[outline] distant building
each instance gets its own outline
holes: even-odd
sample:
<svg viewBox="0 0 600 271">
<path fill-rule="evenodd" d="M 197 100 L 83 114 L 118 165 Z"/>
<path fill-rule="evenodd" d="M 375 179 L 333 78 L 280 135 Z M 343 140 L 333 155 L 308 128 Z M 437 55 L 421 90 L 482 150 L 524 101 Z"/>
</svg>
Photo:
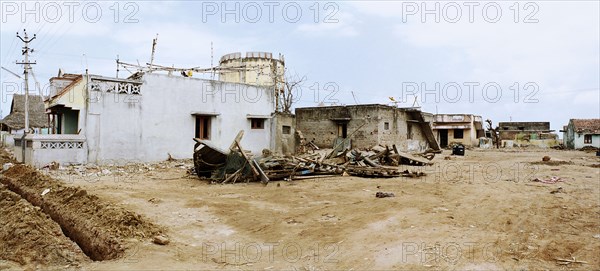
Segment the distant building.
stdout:
<svg viewBox="0 0 600 271">
<path fill-rule="evenodd" d="M 283 84 L 285 81 L 284 75 L 285 69 L 285 62 L 281 53 L 278 58 L 274 58 L 271 52 L 247 52 L 243 58 L 241 53 L 237 52 L 222 56 L 218 65 L 222 69 L 219 73 L 219 80 L 224 82 L 239 83 L 261 86 L 271 86 Z"/>
<path fill-rule="evenodd" d="M 438 114 L 434 116 L 433 127 L 437 139 L 442 149 L 452 143 L 459 143 L 468 146 L 478 146 L 479 142 L 478 138 L 485 137 L 485 133 L 482 122 L 482 117 L 480 116 L 469 114 Z"/>
<path fill-rule="evenodd" d="M 551 147 L 559 145 L 558 137 L 550 127 L 550 122 L 499 122 L 499 137 L 503 147 L 520 147 L 535 146 L 544 148 L 545 147 Z"/>
<path fill-rule="evenodd" d="M 295 109 L 296 121 L 296 129 L 302 132 L 307 141 L 311 141 L 318 146 L 324 148 L 332 148 L 348 137 L 348 147 L 357 148 L 367 148 L 377 145 L 391 145 L 395 144 L 400 151 L 423 151 L 429 148 L 439 151 L 439 146 L 431 128 L 432 114 L 422 112 L 418 109 L 408 108 L 399 108 L 391 106 L 375 104 L 366 104 L 364 105 L 309 107 Z"/>
<path fill-rule="evenodd" d="M 11 146 L 15 143 L 13 139 L 16 134 L 23 134 L 25 123 L 24 124 L 25 116 L 25 95 L 18 94 L 14 94 L 13 97 L 10 114 L 3 118 L 0 122 L 2 132 L 2 146 Z M 48 118 L 46 114 L 42 97 L 38 95 L 29 95 L 28 99 L 29 105 L 29 122 L 30 132 L 37 133 L 46 133 L 48 132 L 44 129 L 49 127 Z"/>
<path fill-rule="evenodd" d="M 587 146 L 592 146 L 600 149 L 600 119 L 571 119 L 568 124 L 563 131 L 563 140 L 566 147 L 570 149 L 580 149 Z"/>
</svg>

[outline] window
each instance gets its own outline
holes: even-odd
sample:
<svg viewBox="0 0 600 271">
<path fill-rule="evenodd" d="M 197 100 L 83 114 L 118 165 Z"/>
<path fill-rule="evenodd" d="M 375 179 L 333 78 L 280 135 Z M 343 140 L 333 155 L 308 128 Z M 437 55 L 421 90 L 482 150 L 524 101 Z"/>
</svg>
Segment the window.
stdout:
<svg viewBox="0 0 600 271">
<path fill-rule="evenodd" d="M 210 120 L 211 116 L 205 116 L 198 115 L 196 118 L 195 137 L 201 139 L 207 140 L 210 139 L 210 125 L 211 121 Z"/>
<path fill-rule="evenodd" d="M 282 128 L 282 133 L 285 134 L 291 134 L 291 127 L 289 126 L 283 125 Z"/>
<path fill-rule="evenodd" d="M 413 124 L 409 123 L 407 125 L 407 139 L 413 139 L 413 132 L 412 125 Z"/>
<path fill-rule="evenodd" d="M 251 121 L 251 129 L 264 129 L 264 119 L 254 118 L 252 118 Z"/>
<path fill-rule="evenodd" d="M 454 139 L 462 139 L 464 135 L 464 133 L 463 129 L 454 129 Z"/>
<path fill-rule="evenodd" d="M 389 130 L 389 122 L 384 122 L 384 130 Z"/>
<path fill-rule="evenodd" d="M 585 135 L 584 136 L 584 144 L 591 144 L 592 142 L 592 136 L 593 135 L 587 134 Z"/>
</svg>

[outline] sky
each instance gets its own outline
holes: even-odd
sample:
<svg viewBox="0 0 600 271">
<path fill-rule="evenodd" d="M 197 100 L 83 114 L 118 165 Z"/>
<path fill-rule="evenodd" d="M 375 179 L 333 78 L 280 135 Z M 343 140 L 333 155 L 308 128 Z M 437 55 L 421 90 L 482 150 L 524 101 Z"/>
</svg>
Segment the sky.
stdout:
<svg viewBox="0 0 600 271">
<path fill-rule="evenodd" d="M 265 51 L 284 55 L 288 78 L 306 77 L 296 98 L 295 107 L 325 105 L 386 104 L 404 107 L 419 106 L 426 112 L 445 114 L 462 113 L 479 115 L 496 123 L 507 121 L 548 121 L 557 132 L 572 118 L 600 118 L 600 1 L 343 1 L 339 2 L 327 1 L 133 1 L 127 2 L 105 1 L 62 2 L 54 1 L 1 1 L 2 8 L 0 64 L 5 68 L 22 76 L 23 67 L 14 63 L 23 60 L 21 53 L 22 41 L 15 36 L 18 31 L 23 38 L 23 29 L 37 38 L 31 42 L 34 80 L 30 80 L 30 92 L 47 94 L 49 77 L 56 76 L 59 68 L 69 73 L 84 73 L 87 68 L 91 74 L 115 76 L 117 55 L 121 61 L 144 64 L 150 61 L 152 40 L 158 36 L 154 63 L 166 66 L 207 68 L 218 64 L 220 56 L 234 52 Z M 2 84 L 1 116 L 9 114 L 12 93 L 23 92 L 23 80 L 3 70 L 0 76 Z M 195 77 L 210 78 L 210 74 L 194 74 Z M 121 77 L 130 73 L 121 69 Z"/>
</svg>

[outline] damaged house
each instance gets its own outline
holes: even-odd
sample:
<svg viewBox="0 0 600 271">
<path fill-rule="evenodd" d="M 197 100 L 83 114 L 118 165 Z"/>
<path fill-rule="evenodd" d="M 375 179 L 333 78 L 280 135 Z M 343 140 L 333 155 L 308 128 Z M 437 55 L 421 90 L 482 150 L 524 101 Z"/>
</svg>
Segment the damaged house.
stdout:
<svg viewBox="0 0 600 271">
<path fill-rule="evenodd" d="M 570 119 L 568 124 L 563 131 L 563 135 L 564 144 L 567 148 L 572 149 L 579 149 L 590 146 L 591 147 L 600 148 L 600 119 Z"/>
<path fill-rule="evenodd" d="M 554 133 L 554 130 L 550 130 L 550 122 L 499 122 L 498 126 L 499 128 L 499 137 L 503 147 L 522 147 L 533 146 L 545 148 L 546 147 L 553 147 L 559 145 L 558 136 Z"/>
<path fill-rule="evenodd" d="M 219 147 L 228 146 L 240 130 L 245 130 L 243 146 L 254 153 L 260 153 L 264 148 L 281 149 L 280 141 L 272 139 L 273 131 L 278 128 L 274 105 L 272 88 L 235 83 L 155 73 L 142 73 L 127 79 L 106 77 L 95 75 L 60 74 L 51 79 L 51 96 L 44 102 L 51 117 L 51 135 L 29 135 L 27 139 L 32 146 L 26 155 L 29 163 L 40 167 L 54 160 L 66 164 L 101 163 L 151 162 L 174 158 L 191 158 L 193 154 L 194 137 Z"/>
<path fill-rule="evenodd" d="M 363 105 L 335 106 L 295 108 L 296 120 L 296 129 L 302 132 L 305 138 L 319 147 L 326 148 L 331 148 L 344 141 L 346 148 L 367 148 L 377 145 L 396 145 L 399 150 L 409 152 L 420 152 L 428 149 L 439 150 L 439 146 L 431 129 L 432 114 L 422 112 L 414 108 L 401 108 L 377 104 L 367 104 Z"/>
<path fill-rule="evenodd" d="M 479 145 L 479 137 L 485 137 L 485 132 L 483 128 L 482 117 L 480 116 L 469 114 L 435 114 L 433 122 L 433 128 L 435 132 L 437 140 L 443 149 L 453 143 L 459 143 L 466 146 L 474 147 Z"/>
</svg>

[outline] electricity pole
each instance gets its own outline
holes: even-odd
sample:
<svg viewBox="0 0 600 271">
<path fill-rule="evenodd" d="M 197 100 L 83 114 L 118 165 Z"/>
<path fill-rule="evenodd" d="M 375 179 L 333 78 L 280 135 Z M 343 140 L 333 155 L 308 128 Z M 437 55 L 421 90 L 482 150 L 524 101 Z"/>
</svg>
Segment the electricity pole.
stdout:
<svg viewBox="0 0 600 271">
<path fill-rule="evenodd" d="M 28 77 L 29 71 L 31 68 L 31 64 L 37 64 L 34 62 L 29 62 L 29 53 L 34 51 L 29 47 L 29 43 L 35 39 L 36 35 L 34 34 L 33 38 L 29 38 L 25 29 L 24 30 L 24 38 L 20 36 L 17 31 L 17 36 L 24 44 L 22 52 L 24 56 L 24 61 L 15 63 L 24 66 L 25 102 L 24 100 L 25 106 L 24 104 L 25 126 L 23 136 L 21 141 L 22 153 L 22 162 L 25 163 L 25 155 L 26 145 L 25 138 L 29 130 L 29 109 L 28 92 L 29 94 Z"/>
</svg>

